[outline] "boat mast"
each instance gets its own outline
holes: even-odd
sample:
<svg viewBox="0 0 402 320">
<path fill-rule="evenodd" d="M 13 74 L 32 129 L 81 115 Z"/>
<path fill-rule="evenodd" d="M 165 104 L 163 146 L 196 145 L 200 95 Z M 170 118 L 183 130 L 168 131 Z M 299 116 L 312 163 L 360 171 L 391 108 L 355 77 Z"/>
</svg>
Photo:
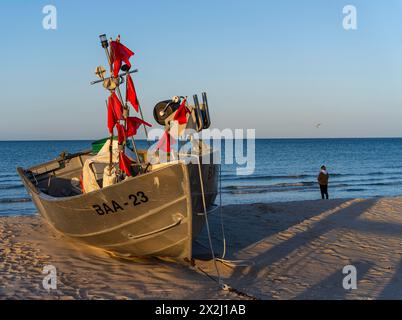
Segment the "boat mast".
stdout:
<svg viewBox="0 0 402 320">
<path fill-rule="evenodd" d="M 126 97 L 124 105 L 124 114 L 123 112 L 124 118 L 124 127 L 126 131 L 127 129 L 127 119 L 129 115 L 128 100 L 128 95 L 126 94 Z M 131 140 L 133 145 L 133 148 L 137 158 L 137 161 L 139 161 L 141 173 L 142 171 L 142 164 L 137 150 L 135 141 L 133 136 L 131 136 Z M 126 84 L 126 92 L 127 94 L 127 86 L 128 84 L 127 77 L 129 74 L 129 72 L 128 67 L 125 74 L 126 78 L 125 80 Z M 119 90 L 119 94 L 121 97 L 120 88 Z M 145 124 L 144 127 L 145 129 Z"/>
<path fill-rule="evenodd" d="M 99 36 L 101 41 L 101 44 L 105 51 L 107 58 L 110 70 L 110 74 L 111 74 L 113 78 L 113 68 L 110 56 L 109 48 L 109 44 L 107 40 L 106 34 L 103 34 Z M 110 176 L 112 171 L 113 165 L 113 130 L 110 135 L 109 142 L 110 140 L 109 151 L 109 176 Z M 106 106 L 108 109 L 108 106 L 106 102 Z"/>
<path fill-rule="evenodd" d="M 114 68 L 113 66 L 114 60 L 111 43 L 113 41 L 111 37 L 109 42 L 105 33 L 99 36 L 106 55 L 110 70 L 110 77 L 105 78 L 104 76 L 105 70 L 101 66 L 96 69 L 101 68 L 96 73 L 102 80 L 92 81 L 91 84 L 102 82 L 104 83 L 104 87 L 112 93 L 114 92 L 117 94 L 117 98 L 120 102 L 123 108 L 123 119 L 118 119 L 118 121 L 123 120 L 124 122 L 124 131 L 127 132 L 129 111 L 127 92 L 127 79 L 131 73 L 139 72 L 137 69 L 130 71 L 127 65 L 123 65 L 120 69 L 124 72 L 114 77 Z M 109 137 L 110 142 L 109 153 L 110 151 L 109 166 L 109 174 L 110 176 L 113 166 L 113 131 Z M 134 138 L 131 135 L 132 146 L 133 144 L 133 150 L 136 156 L 138 164 L 140 165 L 140 172 L 143 172 L 142 161 L 139 156 Z M 149 144 L 148 135 L 141 107 L 138 103 L 138 106 L 148 144 Z M 119 86 L 126 80 L 126 96 L 124 100 Z M 127 137 L 125 137 L 122 148 L 119 145 L 119 152 L 125 153 L 125 147 L 127 144 Z M 120 34 L 115 41 L 120 43 Z M 120 156 L 119 158 L 119 165 L 120 163 Z"/>
</svg>

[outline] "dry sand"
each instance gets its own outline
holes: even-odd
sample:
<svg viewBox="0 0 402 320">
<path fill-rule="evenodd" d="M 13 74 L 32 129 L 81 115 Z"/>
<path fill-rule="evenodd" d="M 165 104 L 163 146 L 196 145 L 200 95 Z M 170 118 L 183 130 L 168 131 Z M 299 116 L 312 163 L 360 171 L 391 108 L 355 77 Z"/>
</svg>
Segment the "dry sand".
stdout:
<svg viewBox="0 0 402 320">
<path fill-rule="evenodd" d="M 227 244 L 227 259 L 242 260 L 246 266 L 228 267 L 218 263 L 224 282 L 241 291 L 261 299 L 402 299 L 402 198 L 386 198 L 293 202 L 285 203 L 242 205 L 231 205 L 223 208 Z M 202 273 L 188 267 L 156 259 L 127 261 L 116 259 L 101 251 L 80 244 L 54 232 L 38 216 L 0 217 L 0 299 L 219 299 L 238 299 L 243 297 L 218 289 L 217 285 Z M 58 278 L 58 289 L 48 292 L 42 288 L 42 267 L 51 264 L 57 268 Z M 358 282 L 357 290 L 345 290 L 342 285 L 344 265 L 356 265 Z M 215 250 L 218 254 L 222 249 L 219 215 L 210 216 Z M 195 249 L 198 253 L 197 264 L 210 273 L 215 273 L 210 259 L 202 254 L 202 247 L 197 245 Z M 198 241 L 206 245 L 207 239 L 204 233 Z"/>
</svg>

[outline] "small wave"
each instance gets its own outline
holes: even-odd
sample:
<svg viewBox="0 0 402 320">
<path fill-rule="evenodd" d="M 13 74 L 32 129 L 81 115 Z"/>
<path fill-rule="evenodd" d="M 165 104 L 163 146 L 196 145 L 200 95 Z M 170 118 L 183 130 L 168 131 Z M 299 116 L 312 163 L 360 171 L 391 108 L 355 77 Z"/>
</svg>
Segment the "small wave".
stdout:
<svg viewBox="0 0 402 320">
<path fill-rule="evenodd" d="M 253 188 L 253 186 L 227 186 L 223 187 L 223 189 L 230 190 L 245 189 L 249 188 Z"/>
<path fill-rule="evenodd" d="M 274 188 L 295 187 L 307 187 L 312 186 L 317 184 L 314 182 L 306 181 L 302 181 L 304 182 L 286 183 L 282 183 L 266 185 L 232 185 L 223 187 L 223 189 L 230 190 L 253 189 L 265 189 Z"/>
<path fill-rule="evenodd" d="M 18 182 L 22 181 L 17 178 L 12 179 L 8 178 L 3 179 L 3 178 L 0 177 L 0 183 L 5 183 L 14 182 Z"/>
<path fill-rule="evenodd" d="M 383 182 L 367 184 L 363 184 L 361 185 L 374 186 L 395 186 L 402 185 L 402 181 L 397 181 L 395 182 Z"/>
<path fill-rule="evenodd" d="M 1 185 L 0 183 L 0 190 L 4 190 L 19 189 L 20 189 L 25 187 L 21 184 L 22 185 Z"/>
<path fill-rule="evenodd" d="M 390 177 L 383 177 L 371 178 L 349 179 L 339 179 L 333 180 L 334 182 L 345 183 L 356 183 L 371 182 L 375 182 L 391 180 L 399 179 L 401 177 L 392 176 Z"/>
<path fill-rule="evenodd" d="M 360 173 L 328 173 L 333 177 L 346 177 L 357 176 L 361 177 L 368 176 L 375 176 L 394 175 L 398 176 L 402 175 L 402 172 L 385 172 L 380 171 L 376 172 Z"/>
<path fill-rule="evenodd" d="M 387 186 L 395 186 L 402 185 L 402 181 L 401 180 L 393 181 L 384 181 L 380 182 L 364 183 L 364 181 L 363 179 L 362 183 L 351 184 L 350 186 L 376 186 L 380 187 Z"/>
<path fill-rule="evenodd" d="M 23 215 L 23 216 L 27 215 L 31 216 L 35 214 L 38 211 L 33 207 L 31 208 L 11 208 L 1 209 L 0 207 L 0 216 L 19 216 Z"/>
<path fill-rule="evenodd" d="M 242 195 L 249 194 L 257 194 L 269 192 L 271 190 L 265 190 L 261 189 L 259 190 L 244 190 L 232 191 L 229 193 L 234 194 Z"/>
<path fill-rule="evenodd" d="M 18 176 L 17 174 L 7 173 L 0 173 L 0 178 L 5 178 L 18 177 Z"/>
<path fill-rule="evenodd" d="M 301 175 L 254 175 L 244 176 L 232 175 L 222 176 L 222 180 L 265 180 L 284 179 L 303 179 L 311 177 L 314 177 L 311 175 L 307 175 L 303 174 Z"/>
<path fill-rule="evenodd" d="M 401 175 L 402 173 L 402 172 L 375 172 L 371 173 L 365 174 L 360 174 L 364 176 L 365 175 L 371 176 L 374 175 Z"/>
<path fill-rule="evenodd" d="M 293 187 L 308 186 L 312 186 L 317 184 L 315 182 L 305 181 L 301 181 L 303 182 L 289 183 L 281 183 L 275 184 L 272 186 L 283 187 Z"/>
<path fill-rule="evenodd" d="M 246 175 L 226 174 L 222 174 L 222 180 L 241 180 L 245 179 L 256 180 L 260 180 L 267 179 L 265 180 L 278 179 L 299 179 L 314 178 L 318 175 L 312 174 L 300 174 L 278 175 Z M 356 176 L 360 177 L 369 176 L 374 176 L 393 175 L 398 176 L 402 175 L 402 171 L 394 172 L 388 172 L 376 171 L 378 172 L 358 173 L 329 173 L 331 177 L 349 177 Z"/>
<path fill-rule="evenodd" d="M 297 191 L 310 190 L 316 184 L 312 182 L 303 182 L 299 183 L 280 183 L 278 184 L 253 186 L 249 185 L 234 185 L 222 187 L 225 193 L 238 194 L 246 194 L 274 192 L 282 192 Z"/>
<path fill-rule="evenodd" d="M 27 202 L 31 202 L 31 199 L 29 198 L 3 198 L 1 199 L 0 197 L 0 202 L 1 204 L 12 203 L 18 203 Z"/>
<path fill-rule="evenodd" d="M 224 193 L 235 194 L 257 194 L 273 192 L 307 192 L 316 189 L 318 190 L 318 185 L 316 182 L 308 181 L 302 181 L 304 182 L 287 183 L 283 183 L 264 185 L 231 185 L 222 187 Z M 377 186 L 383 186 L 402 185 L 402 181 L 398 181 L 393 183 L 364 183 L 358 184 L 338 183 L 334 183 L 330 184 L 330 189 L 335 189 L 341 191 L 367 191 L 364 187 Z"/>
</svg>

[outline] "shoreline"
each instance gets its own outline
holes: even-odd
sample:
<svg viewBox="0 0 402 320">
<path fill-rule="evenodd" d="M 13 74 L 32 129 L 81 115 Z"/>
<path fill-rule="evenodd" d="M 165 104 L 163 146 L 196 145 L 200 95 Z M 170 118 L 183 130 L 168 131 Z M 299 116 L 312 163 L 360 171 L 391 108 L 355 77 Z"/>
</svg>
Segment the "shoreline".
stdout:
<svg viewBox="0 0 402 320">
<path fill-rule="evenodd" d="M 276 201 L 274 202 L 262 201 L 246 203 L 227 203 L 222 205 L 222 209 L 223 208 L 231 206 L 255 205 L 274 205 L 302 203 L 314 202 L 319 201 L 326 201 L 325 199 L 315 199 L 298 200 L 286 201 Z M 365 200 L 386 198 L 390 199 L 397 198 L 402 198 L 402 193 L 401 195 L 389 196 L 381 196 L 363 197 L 355 198 L 351 197 L 329 198 L 330 201 L 334 200 L 338 201 L 339 200 L 347 201 L 355 199 L 361 199 Z M 36 216 L 41 217 L 37 211 L 33 213 L 28 213 L 4 214 L 0 214 L 0 219 L 4 217 L 31 217 Z"/>
<path fill-rule="evenodd" d="M 225 205 L 223 211 L 227 247 L 225 260 L 237 260 L 238 266 L 231 267 L 218 263 L 224 282 L 243 292 L 261 299 L 402 299 L 402 279 L 398 276 L 402 269 L 402 197 L 377 197 L 362 199 L 340 199 Z M 219 290 L 216 284 L 203 274 L 189 267 L 157 259 L 134 259 L 130 261 L 113 258 L 103 251 L 83 245 L 54 231 L 37 215 L 0 216 L 0 299 L 189 299 L 241 299 L 235 294 Z M 45 291 L 42 286 L 42 270 L 44 265 L 55 265 L 58 277 L 58 290 Z M 195 243 L 195 260 L 197 265 L 213 276 L 215 272 L 207 251 Z M 345 265 L 354 265 L 357 270 L 357 290 L 345 290 L 342 285 L 343 277 L 342 270 Z M 218 257 L 223 250 L 218 213 L 211 216 L 210 221 L 214 249 Z M 208 244 L 205 231 L 197 239 L 197 243 Z"/>
</svg>

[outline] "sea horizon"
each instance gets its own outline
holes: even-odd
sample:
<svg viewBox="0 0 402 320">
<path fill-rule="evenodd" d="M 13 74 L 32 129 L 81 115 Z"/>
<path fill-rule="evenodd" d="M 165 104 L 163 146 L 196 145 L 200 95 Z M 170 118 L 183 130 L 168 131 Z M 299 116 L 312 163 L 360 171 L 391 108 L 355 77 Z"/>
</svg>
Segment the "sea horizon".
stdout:
<svg viewBox="0 0 402 320">
<path fill-rule="evenodd" d="M 217 139 L 212 138 L 206 140 L 336 140 L 340 140 L 345 139 L 343 140 L 362 139 L 372 140 L 379 139 L 402 139 L 402 136 L 387 136 L 383 137 L 379 136 L 374 136 L 370 137 L 273 137 L 269 138 L 263 137 L 250 139 L 244 138 L 238 138 L 240 139 L 235 138 L 229 139 L 225 138 Z M 60 142 L 81 141 L 85 142 L 90 141 L 95 141 L 109 137 L 105 136 L 103 137 L 94 138 L 78 139 L 31 139 L 33 140 L 27 139 L 20 139 L 0 140 L 0 142 L 37 142 Z M 135 141 L 147 141 L 147 138 L 139 138 L 141 139 L 136 138 Z M 153 139 L 148 141 L 154 141 Z"/>
</svg>

